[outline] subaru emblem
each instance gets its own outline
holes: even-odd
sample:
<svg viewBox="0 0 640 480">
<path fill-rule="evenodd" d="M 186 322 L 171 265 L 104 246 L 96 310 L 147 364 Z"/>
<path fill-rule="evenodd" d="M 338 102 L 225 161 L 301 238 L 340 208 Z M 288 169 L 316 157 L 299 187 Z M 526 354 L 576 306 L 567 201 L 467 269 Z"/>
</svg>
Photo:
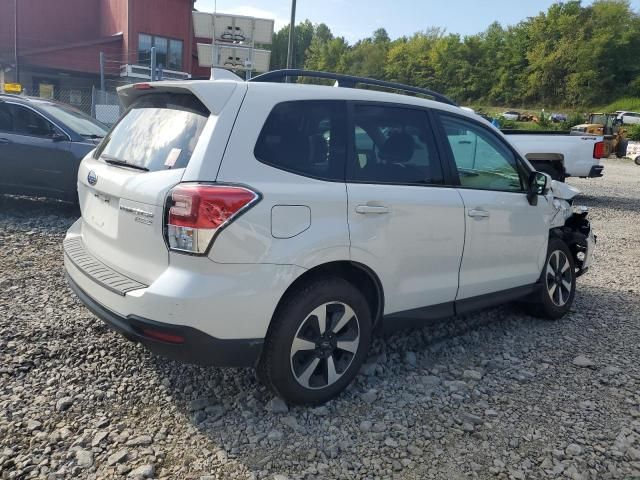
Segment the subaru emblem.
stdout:
<svg viewBox="0 0 640 480">
<path fill-rule="evenodd" d="M 96 185 L 96 184 L 98 180 L 97 174 L 92 170 L 88 173 L 87 179 L 88 183 L 93 186 Z"/>
</svg>

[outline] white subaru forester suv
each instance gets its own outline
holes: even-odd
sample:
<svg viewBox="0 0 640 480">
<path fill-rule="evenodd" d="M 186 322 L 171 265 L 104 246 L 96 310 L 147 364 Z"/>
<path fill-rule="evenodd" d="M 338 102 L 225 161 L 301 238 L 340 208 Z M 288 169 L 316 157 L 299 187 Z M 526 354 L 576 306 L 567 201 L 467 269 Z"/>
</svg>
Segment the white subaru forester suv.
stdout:
<svg viewBox="0 0 640 480">
<path fill-rule="evenodd" d="M 119 95 L 127 110 L 102 143 L 82 161 L 77 179 L 82 216 L 69 230 L 64 243 L 65 266 L 70 284 L 82 302 L 113 329 L 157 352 L 182 361 L 217 366 L 256 366 L 260 380 L 291 403 L 318 404 L 336 396 L 353 380 L 365 359 L 374 333 L 416 325 L 513 300 L 523 300 L 530 312 L 553 320 L 566 314 L 573 302 L 577 277 L 589 267 L 595 241 L 584 211 L 573 211 L 571 200 L 577 191 L 535 171 L 500 132 L 479 117 L 460 108 L 442 95 L 413 87 L 348 76 L 295 70 L 270 72 L 247 82 L 233 79 L 139 84 L 120 88 Z M 336 86 L 369 85 L 368 90 L 282 82 L 290 76 L 312 76 L 336 81 Z M 375 91 L 373 86 L 430 97 Z"/>
</svg>

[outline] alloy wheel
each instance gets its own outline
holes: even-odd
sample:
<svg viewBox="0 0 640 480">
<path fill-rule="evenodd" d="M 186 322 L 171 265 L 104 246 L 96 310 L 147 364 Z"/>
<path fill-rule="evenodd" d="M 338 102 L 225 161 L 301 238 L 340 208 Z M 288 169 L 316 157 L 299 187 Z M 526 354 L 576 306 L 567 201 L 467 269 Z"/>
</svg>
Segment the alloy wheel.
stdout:
<svg viewBox="0 0 640 480">
<path fill-rule="evenodd" d="M 546 287 L 550 298 L 555 306 L 562 307 L 568 302 L 573 287 L 573 283 L 571 265 L 569 260 L 564 252 L 560 250 L 554 250 L 549 257 L 546 268 Z"/>
<path fill-rule="evenodd" d="M 298 329 L 293 339 L 290 352 L 290 360 L 291 370 L 297 382 L 303 387 L 309 389 L 319 389 L 328 387 L 338 381 L 348 369 L 355 357 L 360 343 L 360 328 L 358 319 L 352 308 L 345 303 L 336 301 L 322 304 L 308 314 Z"/>
</svg>

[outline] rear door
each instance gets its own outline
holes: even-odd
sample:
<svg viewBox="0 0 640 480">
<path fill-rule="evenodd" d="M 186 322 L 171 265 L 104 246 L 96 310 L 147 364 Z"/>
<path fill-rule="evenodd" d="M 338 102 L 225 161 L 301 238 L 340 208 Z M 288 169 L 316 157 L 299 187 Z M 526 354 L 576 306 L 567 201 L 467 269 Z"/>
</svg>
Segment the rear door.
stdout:
<svg viewBox="0 0 640 480">
<path fill-rule="evenodd" d="M 180 182 L 190 162 L 210 161 L 216 163 L 215 151 L 209 149 L 212 132 L 222 112 L 206 105 L 187 89 L 173 89 L 169 91 L 154 87 L 146 91 L 133 90 L 124 93 L 135 97 L 126 113 L 110 132 L 92 156 L 84 159 L 78 172 L 78 186 L 82 216 L 82 241 L 92 254 L 117 271 L 139 282 L 150 284 L 166 269 L 169 259 L 163 231 L 163 219 L 166 196 L 170 189 Z M 199 179 L 205 181 L 215 181 L 214 177 Z"/>
<path fill-rule="evenodd" d="M 348 216 L 351 243 L 351 259 L 370 267 L 379 275 L 385 294 L 385 314 L 399 313 L 417 318 L 453 314 L 452 305 L 458 286 L 458 274 L 464 239 L 464 210 L 462 201 L 456 189 L 447 184 L 430 125 L 428 113 L 424 110 L 388 104 L 355 103 L 351 105 L 350 137 L 352 146 L 347 167 Z"/>
<path fill-rule="evenodd" d="M 489 127 L 464 117 L 442 113 L 439 115 L 446 140 L 442 143 L 449 146 L 449 152 L 457 169 L 460 185 L 458 190 L 464 202 L 466 231 L 464 249 L 460 271 L 460 284 L 457 299 L 466 299 L 535 283 L 539 277 L 546 252 L 548 233 L 545 216 L 547 198 L 540 196 L 537 206 L 529 205 L 525 189 L 527 171 L 511 147 Z M 457 148 L 461 139 L 472 142 L 475 147 L 471 150 Z"/>
</svg>

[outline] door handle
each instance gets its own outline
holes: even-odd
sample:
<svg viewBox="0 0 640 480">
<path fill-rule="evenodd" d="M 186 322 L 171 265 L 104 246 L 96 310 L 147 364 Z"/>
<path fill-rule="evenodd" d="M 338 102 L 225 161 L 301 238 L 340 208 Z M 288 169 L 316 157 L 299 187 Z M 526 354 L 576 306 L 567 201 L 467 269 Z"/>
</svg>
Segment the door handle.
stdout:
<svg viewBox="0 0 640 480">
<path fill-rule="evenodd" d="M 12 142 L 8 139 L 4 138 L 0 138 L 0 144 L 7 145 L 5 144 L 9 144 Z"/>
<path fill-rule="evenodd" d="M 384 206 L 362 205 L 357 205 L 355 209 L 356 213 L 363 214 L 384 214 L 389 213 L 389 208 Z"/>
<path fill-rule="evenodd" d="M 469 217 L 482 218 L 486 218 L 490 216 L 489 212 L 485 210 L 479 209 L 472 209 L 468 210 L 468 215 Z"/>
<path fill-rule="evenodd" d="M 467 140 L 462 140 L 457 143 L 461 144 L 472 144 L 472 142 Z"/>
</svg>

